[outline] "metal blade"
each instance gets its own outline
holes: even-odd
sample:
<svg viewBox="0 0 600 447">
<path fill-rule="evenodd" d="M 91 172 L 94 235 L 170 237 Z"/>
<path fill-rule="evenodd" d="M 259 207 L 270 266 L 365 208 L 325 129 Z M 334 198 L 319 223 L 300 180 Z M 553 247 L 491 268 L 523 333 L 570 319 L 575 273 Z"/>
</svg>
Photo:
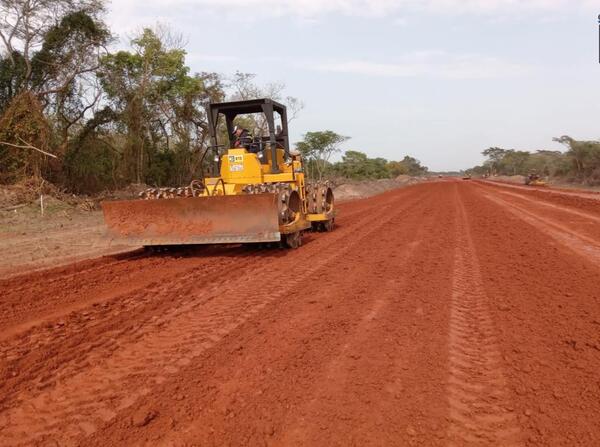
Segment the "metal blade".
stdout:
<svg viewBox="0 0 600 447">
<path fill-rule="evenodd" d="M 149 246 L 155 245 L 204 244 L 227 243 L 263 242 L 279 241 L 281 237 L 279 232 L 277 199 L 275 194 L 253 194 L 209 197 L 144 200 L 112 201 L 101 203 L 109 237 L 120 243 Z"/>
</svg>

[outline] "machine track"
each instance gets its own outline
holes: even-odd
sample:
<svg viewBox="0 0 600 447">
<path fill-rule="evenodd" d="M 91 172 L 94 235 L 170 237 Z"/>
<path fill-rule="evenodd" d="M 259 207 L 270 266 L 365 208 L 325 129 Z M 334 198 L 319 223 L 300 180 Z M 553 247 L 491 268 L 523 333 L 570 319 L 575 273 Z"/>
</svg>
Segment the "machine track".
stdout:
<svg viewBox="0 0 600 447">
<path fill-rule="evenodd" d="M 336 232 L 307 234 L 300 250 L 262 250 L 245 247 L 201 247 L 150 254 L 139 251 L 0 280 L 0 446 L 202 445 L 598 445 L 600 440 L 598 371 L 600 367 L 600 207 L 593 198 L 479 182 L 441 181 L 426 183 L 339 205 Z"/>
</svg>

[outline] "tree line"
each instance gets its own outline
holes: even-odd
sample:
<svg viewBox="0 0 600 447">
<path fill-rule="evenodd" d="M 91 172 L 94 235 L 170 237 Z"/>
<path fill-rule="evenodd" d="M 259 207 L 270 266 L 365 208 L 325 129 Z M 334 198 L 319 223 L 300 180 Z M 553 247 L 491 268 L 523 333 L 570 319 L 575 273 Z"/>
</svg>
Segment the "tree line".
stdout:
<svg viewBox="0 0 600 447">
<path fill-rule="evenodd" d="M 293 120 L 304 107 L 298 98 L 284 95 L 285 85 L 278 83 L 258 85 L 253 74 L 237 72 L 228 76 L 212 72 L 192 73 L 187 65 L 183 39 L 165 27 L 143 28 L 130 40 L 128 49 L 114 52 L 109 49 L 116 39 L 105 21 L 106 0 L 0 0 L 0 76 L 0 184 L 12 183 L 28 177 L 43 178 L 74 192 L 91 193 L 135 183 L 155 185 L 181 185 L 201 176 L 204 151 L 209 143 L 206 107 L 209 102 L 267 97 L 287 104 L 289 120 Z M 331 145 L 332 131 L 306 133 L 297 149 L 304 151 L 312 176 L 341 175 L 357 178 L 379 178 L 407 173 L 413 175 L 420 164 L 409 157 L 401 162 L 388 162 L 382 159 L 371 159 L 359 152 L 349 150 L 337 164 L 329 161 L 345 137 Z M 265 124 L 242 118 L 243 124 L 260 128 Z"/>
<path fill-rule="evenodd" d="M 600 141 L 580 141 L 567 136 L 562 136 L 553 139 L 565 146 L 565 151 L 540 150 L 532 152 L 491 147 L 481 153 L 487 158 L 484 163 L 469 170 L 467 172 L 476 175 L 526 175 L 532 172 L 548 177 L 560 178 L 572 182 L 584 183 L 590 185 L 600 185 Z"/>
<path fill-rule="evenodd" d="M 420 161 L 407 155 L 400 161 L 389 161 L 383 158 L 369 158 L 367 154 L 354 150 L 345 151 L 340 161 L 331 162 L 332 157 L 337 153 L 341 153 L 341 144 L 347 142 L 350 137 L 340 135 L 330 130 L 314 132 L 307 132 L 304 136 L 303 140 L 297 143 L 296 148 L 302 155 L 305 162 L 307 173 L 310 178 L 319 179 L 326 177 L 340 177 L 359 180 L 393 178 L 403 175 L 420 176 L 427 174 L 428 168 L 422 165 Z"/>
</svg>

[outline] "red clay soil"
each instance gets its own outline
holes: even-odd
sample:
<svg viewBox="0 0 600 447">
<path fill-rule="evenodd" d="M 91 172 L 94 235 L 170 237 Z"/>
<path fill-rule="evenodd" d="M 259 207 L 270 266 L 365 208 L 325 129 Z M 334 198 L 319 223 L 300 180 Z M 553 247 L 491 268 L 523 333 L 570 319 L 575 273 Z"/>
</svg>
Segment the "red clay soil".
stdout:
<svg viewBox="0 0 600 447">
<path fill-rule="evenodd" d="M 152 256 L 139 252 L 96 260 L 0 281 L 0 445 L 79 445 L 83 446 L 362 445 L 600 445 L 600 210 L 571 196 L 541 197 L 526 191 L 478 182 L 444 181 L 423 184 L 340 205 L 339 225 L 334 232 L 306 235 L 304 247 L 290 251 L 219 247 L 190 249 Z"/>
</svg>

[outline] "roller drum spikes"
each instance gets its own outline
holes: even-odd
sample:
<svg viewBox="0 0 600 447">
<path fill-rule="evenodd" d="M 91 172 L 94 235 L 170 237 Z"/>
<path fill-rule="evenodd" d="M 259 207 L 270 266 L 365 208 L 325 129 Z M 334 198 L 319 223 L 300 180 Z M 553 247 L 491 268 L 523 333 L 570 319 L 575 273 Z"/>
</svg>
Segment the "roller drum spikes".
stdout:
<svg viewBox="0 0 600 447">
<path fill-rule="evenodd" d="M 190 197 L 197 197 L 201 196 L 205 188 L 203 184 L 197 180 L 193 180 L 189 186 L 176 188 L 171 187 L 163 188 L 149 188 L 143 191 L 139 195 L 139 197 L 146 200 L 175 198 Z"/>
<path fill-rule="evenodd" d="M 306 186 L 306 190 L 308 209 L 308 213 L 321 214 L 330 212 L 333 208 L 333 194 L 329 181 L 318 181 L 320 182 L 308 183 Z"/>
<path fill-rule="evenodd" d="M 287 183 L 262 183 L 260 184 L 253 184 L 247 185 L 243 188 L 243 192 L 247 194 L 258 194 L 269 193 L 278 195 L 278 213 L 280 226 L 293 222 L 300 209 L 299 194 Z"/>
</svg>

